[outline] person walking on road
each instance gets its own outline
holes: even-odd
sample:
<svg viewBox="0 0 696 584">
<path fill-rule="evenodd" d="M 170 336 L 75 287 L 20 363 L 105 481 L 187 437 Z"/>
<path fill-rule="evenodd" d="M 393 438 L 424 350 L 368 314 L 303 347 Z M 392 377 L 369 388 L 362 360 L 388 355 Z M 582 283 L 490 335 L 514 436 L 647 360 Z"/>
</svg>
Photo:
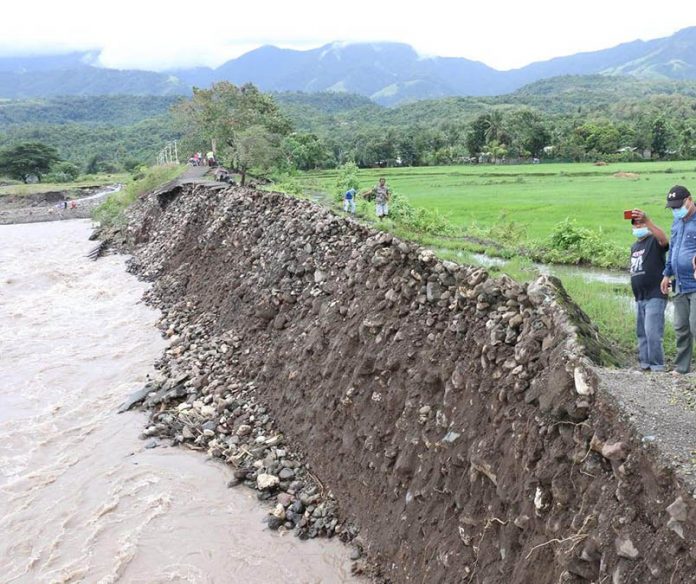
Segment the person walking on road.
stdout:
<svg viewBox="0 0 696 584">
<path fill-rule="evenodd" d="M 668 294 L 671 284 L 675 294 L 673 298 L 676 344 L 675 371 L 684 375 L 690 371 L 694 338 L 696 330 L 696 207 L 688 189 L 676 184 L 668 193 L 666 206 L 672 210 L 673 216 L 670 239 L 670 247 L 660 287 L 663 294 Z M 670 283 L 674 277 L 674 284 Z"/>
<path fill-rule="evenodd" d="M 631 214 L 632 233 L 637 240 L 631 247 L 631 262 L 630 266 L 631 284 L 636 304 L 636 329 L 640 368 L 644 371 L 664 371 L 663 335 L 664 331 L 664 318 L 667 300 L 667 295 L 661 291 L 661 281 L 666 262 L 666 252 L 669 247 L 667 237 L 662 229 L 655 225 L 641 209 L 634 209 Z"/>
</svg>

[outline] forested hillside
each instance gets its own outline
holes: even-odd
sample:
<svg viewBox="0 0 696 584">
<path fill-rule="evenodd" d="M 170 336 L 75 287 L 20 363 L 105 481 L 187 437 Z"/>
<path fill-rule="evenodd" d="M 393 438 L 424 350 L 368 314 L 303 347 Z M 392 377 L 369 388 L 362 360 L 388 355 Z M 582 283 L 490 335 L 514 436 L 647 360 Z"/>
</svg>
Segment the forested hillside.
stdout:
<svg viewBox="0 0 696 584">
<path fill-rule="evenodd" d="M 566 76 L 534 83 L 510 94 L 492 97 L 454 97 L 422 101 L 391 108 L 380 106 L 364 97 L 345 93 L 319 93 L 283 92 L 271 94 L 295 130 L 285 141 L 287 164 L 301 169 L 333 166 L 352 160 L 363 166 L 403 164 L 415 165 L 459 163 L 474 158 L 494 162 L 536 158 L 567 160 L 630 160 L 648 158 L 693 158 L 696 129 L 696 82 L 659 82 L 599 76 Z M 169 110 L 184 97 L 76 96 L 0 102 L 0 148 L 24 141 L 39 141 L 57 148 L 61 156 L 83 166 L 96 157 L 105 164 L 118 167 L 130 159 L 150 163 L 165 142 L 183 135 Z"/>
<path fill-rule="evenodd" d="M 96 96 L 88 97 L 78 96 L 43 98 L 34 98 L 26 100 L 0 100 L 0 128 L 21 124 L 64 124 L 75 123 L 98 124 L 110 124 L 118 126 L 126 126 L 168 113 L 172 105 L 185 98 L 181 96 L 171 96 L 167 97 L 121 95 L 117 96 Z"/>
</svg>

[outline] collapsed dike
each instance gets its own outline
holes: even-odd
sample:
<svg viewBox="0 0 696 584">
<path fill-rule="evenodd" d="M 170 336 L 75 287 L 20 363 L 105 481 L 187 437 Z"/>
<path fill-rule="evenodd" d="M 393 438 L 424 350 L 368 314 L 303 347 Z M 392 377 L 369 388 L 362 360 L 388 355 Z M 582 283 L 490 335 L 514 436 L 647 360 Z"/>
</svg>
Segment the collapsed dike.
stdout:
<svg viewBox="0 0 696 584">
<path fill-rule="evenodd" d="M 268 527 L 295 531 L 300 537 L 337 536 L 355 546 L 356 570 L 389 582 L 448 583 L 675 583 L 696 581 L 696 515 L 691 488 L 654 447 L 644 442 L 621 410 L 621 404 L 602 388 L 602 371 L 596 364 L 611 358 L 611 351 L 554 278 L 542 277 L 529 285 L 490 276 L 485 269 L 438 260 L 433 253 L 303 200 L 245 189 L 175 184 L 143 197 L 129 211 L 129 226 L 108 236 L 132 255 L 131 270 L 154 283 L 146 298 L 164 312 L 159 326 L 172 342 L 156 366 L 159 375 L 124 407 L 143 399 L 152 416 L 144 434 L 200 450 L 235 465 L 235 481 L 256 489 L 260 499 L 269 501 Z"/>
</svg>

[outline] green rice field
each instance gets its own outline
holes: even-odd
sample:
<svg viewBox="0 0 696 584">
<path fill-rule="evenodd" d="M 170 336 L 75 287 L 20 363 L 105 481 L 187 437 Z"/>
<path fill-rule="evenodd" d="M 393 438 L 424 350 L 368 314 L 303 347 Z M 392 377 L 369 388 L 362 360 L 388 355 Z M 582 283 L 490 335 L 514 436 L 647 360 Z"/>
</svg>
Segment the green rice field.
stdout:
<svg viewBox="0 0 696 584">
<path fill-rule="evenodd" d="M 518 165 L 478 165 L 435 167 L 374 169 L 361 170 L 359 176 L 361 190 L 373 186 L 380 176 L 384 176 L 394 192 L 406 195 L 413 206 L 439 211 L 464 234 L 493 228 L 497 225 L 513 223 L 522 234 L 522 243 L 541 243 L 547 238 L 555 226 L 568 217 L 581 226 L 600 231 L 603 237 L 617 246 L 628 247 L 632 241 L 630 226 L 623 218 L 623 210 L 638 207 L 647 212 L 659 226 L 668 231 L 672 220 L 671 213 L 665 207 L 666 194 L 673 184 L 683 184 L 696 193 L 696 161 L 614 163 L 598 167 L 590 163 L 549 163 Z M 306 184 L 313 183 L 326 192 L 335 191 L 337 170 L 304 173 L 301 178 Z"/>
</svg>

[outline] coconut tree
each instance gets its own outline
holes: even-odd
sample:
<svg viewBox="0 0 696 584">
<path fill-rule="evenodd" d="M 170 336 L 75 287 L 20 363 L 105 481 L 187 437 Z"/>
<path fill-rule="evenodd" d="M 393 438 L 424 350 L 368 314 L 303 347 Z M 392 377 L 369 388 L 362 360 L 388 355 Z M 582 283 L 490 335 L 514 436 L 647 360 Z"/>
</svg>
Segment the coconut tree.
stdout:
<svg viewBox="0 0 696 584">
<path fill-rule="evenodd" d="M 500 110 L 493 110 L 485 115 L 484 128 L 484 135 L 487 142 L 490 143 L 494 141 L 501 143 L 506 141 L 507 134 L 504 123 L 504 113 Z"/>
</svg>

